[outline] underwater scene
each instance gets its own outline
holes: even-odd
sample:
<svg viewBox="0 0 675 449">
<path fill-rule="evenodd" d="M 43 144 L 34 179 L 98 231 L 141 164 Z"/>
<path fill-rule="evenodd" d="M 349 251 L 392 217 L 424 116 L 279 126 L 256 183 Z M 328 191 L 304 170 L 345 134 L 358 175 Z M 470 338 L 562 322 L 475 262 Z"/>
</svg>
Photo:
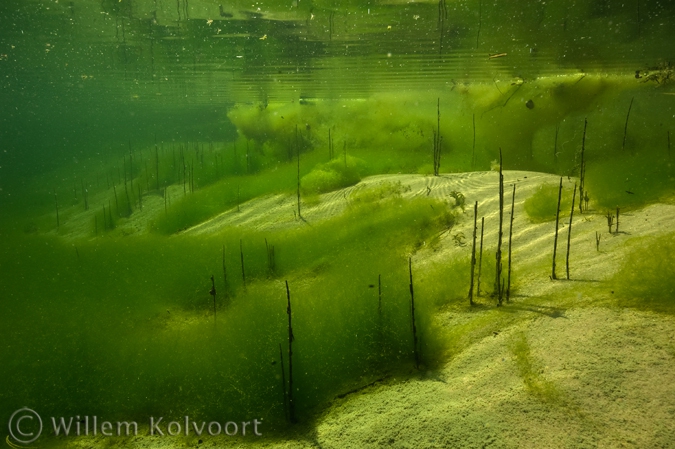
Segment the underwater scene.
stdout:
<svg viewBox="0 0 675 449">
<path fill-rule="evenodd" d="M 0 446 L 14 448 L 506 448 L 675 447 L 675 108 L 675 3 L 667 0 L 1 0 L 0 15 Z"/>
</svg>

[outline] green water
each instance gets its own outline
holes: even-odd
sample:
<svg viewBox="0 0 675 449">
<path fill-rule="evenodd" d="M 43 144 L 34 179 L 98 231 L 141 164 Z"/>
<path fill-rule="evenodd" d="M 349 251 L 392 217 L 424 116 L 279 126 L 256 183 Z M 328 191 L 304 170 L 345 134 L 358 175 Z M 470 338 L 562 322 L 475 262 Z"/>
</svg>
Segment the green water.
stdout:
<svg viewBox="0 0 675 449">
<path fill-rule="evenodd" d="M 438 367 L 460 346 L 458 332 L 450 336 L 434 319 L 438 308 L 467 301 L 469 261 L 457 256 L 417 271 L 415 255 L 450 229 L 468 208 L 458 199 L 402 198 L 407 186 L 393 183 L 351 191 L 347 205 L 315 222 L 303 220 L 301 208 L 321 205 L 321 195 L 354 185 L 368 176 L 386 174 L 434 174 L 434 139 L 440 135 L 440 174 L 493 170 L 502 150 L 505 170 L 531 170 L 578 178 L 585 168 L 586 189 L 595 210 L 634 209 L 659 201 L 672 201 L 675 185 L 671 140 L 675 140 L 675 93 L 673 81 L 675 3 L 654 0 L 561 2 L 499 1 L 312 1 L 218 2 L 190 0 L 4 0 L 0 6 L 0 237 L 0 422 L 7 422 L 14 411 L 27 405 L 45 416 L 101 416 L 145 422 L 148 415 L 241 421 L 264 418 L 266 433 L 281 436 L 297 422 L 310 425 L 333 398 L 383 378 L 405 379 Z M 286 208 L 291 226 L 230 225 L 199 234 L 179 234 L 224 212 L 244 214 L 247 203 L 272 195 L 302 199 Z M 553 219 L 557 188 L 544 185 L 525 207 L 534 222 Z M 286 280 L 293 304 L 293 394 L 291 398 Z M 410 256 L 415 280 L 415 320 L 411 320 Z M 494 266 L 485 266 L 485 277 L 495 277 Z M 647 294 L 655 304 L 664 294 Z M 572 202 L 565 191 L 563 210 Z"/>
</svg>

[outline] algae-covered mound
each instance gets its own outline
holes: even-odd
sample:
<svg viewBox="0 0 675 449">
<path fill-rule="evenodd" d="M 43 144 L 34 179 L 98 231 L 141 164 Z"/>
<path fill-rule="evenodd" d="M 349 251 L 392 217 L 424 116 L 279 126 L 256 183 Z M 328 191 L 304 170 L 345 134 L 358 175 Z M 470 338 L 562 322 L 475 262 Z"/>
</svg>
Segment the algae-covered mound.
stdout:
<svg viewBox="0 0 675 449">
<path fill-rule="evenodd" d="M 542 222 L 555 220 L 557 211 L 558 204 L 559 186 L 554 184 L 542 184 L 537 189 L 524 203 L 524 209 L 530 219 L 534 222 Z M 572 198 L 569 191 L 561 191 L 561 196 L 559 216 L 562 217 L 569 216 Z"/>
<path fill-rule="evenodd" d="M 355 184 L 361 180 L 360 173 L 365 171 L 364 162 L 356 158 L 345 155 L 344 160 L 336 159 L 324 164 L 319 164 L 309 173 L 301 178 L 301 185 L 303 192 L 310 194 L 315 194 L 324 193 Z"/>
</svg>

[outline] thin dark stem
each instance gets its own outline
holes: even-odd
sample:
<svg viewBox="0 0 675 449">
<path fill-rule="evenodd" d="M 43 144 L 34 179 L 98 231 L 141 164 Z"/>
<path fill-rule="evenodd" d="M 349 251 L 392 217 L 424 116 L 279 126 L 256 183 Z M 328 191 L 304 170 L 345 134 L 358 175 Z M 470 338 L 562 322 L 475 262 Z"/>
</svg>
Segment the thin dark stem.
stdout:
<svg viewBox="0 0 675 449">
<path fill-rule="evenodd" d="M 571 209 L 568 231 L 567 249 L 566 256 L 566 276 L 568 280 L 570 279 L 569 262 L 570 249 L 571 243 L 572 223 L 573 221 L 574 207 L 576 196 L 577 185 L 575 184 Z"/>
<path fill-rule="evenodd" d="M 611 236 L 612 232 L 612 228 L 614 217 L 608 210 L 606 216 L 608 227 L 608 232 Z"/>
<path fill-rule="evenodd" d="M 580 198 L 584 198 L 585 178 L 585 172 L 586 168 L 585 157 L 585 145 L 587 125 L 587 118 L 585 118 L 584 124 L 584 128 L 582 142 L 581 156 L 580 175 L 580 181 L 579 188 Z M 583 201 L 579 201 L 579 207 L 580 213 L 583 213 Z"/>
<path fill-rule="evenodd" d="M 503 168 L 502 151 L 500 147 L 499 186 L 499 220 L 498 243 L 496 254 L 496 264 L 495 287 L 495 291 L 498 296 L 498 305 L 502 305 L 502 263 L 501 259 L 502 254 L 501 250 L 503 233 L 503 207 L 504 203 L 503 196 L 504 198 L 503 183 Z"/>
<path fill-rule="evenodd" d="M 596 231 L 596 251 L 600 252 L 599 251 L 599 247 L 601 238 L 601 234 Z"/>
<path fill-rule="evenodd" d="M 474 205 L 474 218 L 473 237 L 471 261 L 470 287 L 468 297 L 469 295 L 470 305 L 474 304 L 473 300 L 474 292 L 474 280 L 476 260 L 476 251 L 477 229 L 477 218 L 478 202 L 476 201 Z"/>
<path fill-rule="evenodd" d="M 482 267 L 483 242 L 484 224 L 484 217 L 482 217 L 481 222 L 481 235 L 480 242 L 479 259 L 478 266 L 477 287 L 476 292 L 477 296 L 480 296 L 481 292 L 480 291 L 480 286 Z"/>
<path fill-rule="evenodd" d="M 515 183 L 513 186 L 512 201 L 510 221 L 509 236 L 508 264 L 507 278 L 506 297 L 507 303 L 510 299 L 511 272 L 512 260 L 512 236 L 514 216 L 514 208 L 516 189 Z"/>
<path fill-rule="evenodd" d="M 214 276 L 212 275 L 211 274 L 212 287 L 210 291 L 209 292 L 210 294 L 213 298 L 214 320 L 214 326 L 216 323 L 216 312 L 217 314 L 216 307 L 216 293 Z"/>
<path fill-rule="evenodd" d="M 562 182 L 563 180 L 561 176 L 560 182 L 558 198 L 557 207 L 555 229 L 554 246 L 553 251 L 552 272 L 551 279 L 557 279 L 556 272 L 556 255 L 557 249 L 558 231 L 560 211 L 560 207 L 562 191 Z"/>
</svg>

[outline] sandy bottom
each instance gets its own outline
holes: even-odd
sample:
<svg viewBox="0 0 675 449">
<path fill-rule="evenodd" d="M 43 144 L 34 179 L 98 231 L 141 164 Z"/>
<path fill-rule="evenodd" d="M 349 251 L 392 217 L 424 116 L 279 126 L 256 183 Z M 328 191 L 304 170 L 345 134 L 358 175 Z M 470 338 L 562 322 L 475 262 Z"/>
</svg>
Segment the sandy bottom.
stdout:
<svg viewBox="0 0 675 449">
<path fill-rule="evenodd" d="M 443 369 L 424 378 L 399 384 L 378 386 L 349 399 L 336 402 L 316 428 L 317 440 L 322 447 L 391 447 L 410 448 L 485 447 L 570 447 L 672 447 L 675 443 L 675 320 L 647 313 L 591 308 L 571 310 L 557 318 L 542 316 L 484 339 L 451 360 Z M 511 348 L 514 335 L 526 339 L 531 349 L 530 358 L 536 375 L 534 380 L 552 392 L 545 396 L 527 388 Z"/>
<path fill-rule="evenodd" d="M 531 224 L 522 205 L 541 183 L 559 183 L 557 176 L 524 172 L 505 172 L 505 244 L 507 240 L 512 185 L 516 185 L 513 245 L 513 259 L 519 273 L 511 303 L 498 309 L 488 300 L 476 310 L 449 308 L 439 312 L 439 321 L 450 329 L 489 314 L 504 315 L 488 322 L 481 336 L 467 341 L 439 370 L 413 374 L 405 379 L 388 379 L 334 401 L 325 408 L 312 427 L 298 426 L 286 440 L 205 438 L 161 439 L 141 436 L 125 439 L 80 438 L 68 441 L 64 447 L 97 447 L 112 446 L 146 448 L 194 447 L 345 448 L 420 448 L 483 447 L 544 448 L 625 447 L 648 448 L 675 447 L 675 316 L 612 307 L 610 287 L 603 289 L 604 282 L 615 273 L 627 253 L 646 238 L 667 232 L 675 221 L 675 206 L 659 204 L 621 215 L 621 233 L 609 234 L 604 210 L 575 215 L 571 243 L 571 281 L 550 280 L 554 222 Z M 466 195 L 466 211 L 456 225 L 441 235 L 440 244 L 418 251 L 413 259 L 419 271 L 427 264 L 470 255 L 474 201 L 479 201 L 479 218 L 485 216 L 486 260 L 493 263 L 498 221 L 497 172 L 485 172 L 431 177 L 416 175 L 385 175 L 368 178 L 358 185 L 322 196 L 319 203 L 305 208 L 304 216 L 309 224 L 343 212 L 355 190 L 385 182 L 398 182 L 411 187 L 403 196 L 433 196 L 455 204 L 449 193 L 456 190 Z M 294 197 L 279 195 L 259 198 L 185 231 L 189 234 L 211 233 L 225 226 L 242 226 L 262 229 L 307 226 L 293 216 Z M 565 250 L 568 222 L 560 224 L 557 277 L 565 277 Z M 599 252 L 596 248 L 596 232 L 602 233 Z M 574 180 L 564 179 L 565 188 L 573 188 Z M 589 296 L 587 285 L 597 286 Z"/>
</svg>

